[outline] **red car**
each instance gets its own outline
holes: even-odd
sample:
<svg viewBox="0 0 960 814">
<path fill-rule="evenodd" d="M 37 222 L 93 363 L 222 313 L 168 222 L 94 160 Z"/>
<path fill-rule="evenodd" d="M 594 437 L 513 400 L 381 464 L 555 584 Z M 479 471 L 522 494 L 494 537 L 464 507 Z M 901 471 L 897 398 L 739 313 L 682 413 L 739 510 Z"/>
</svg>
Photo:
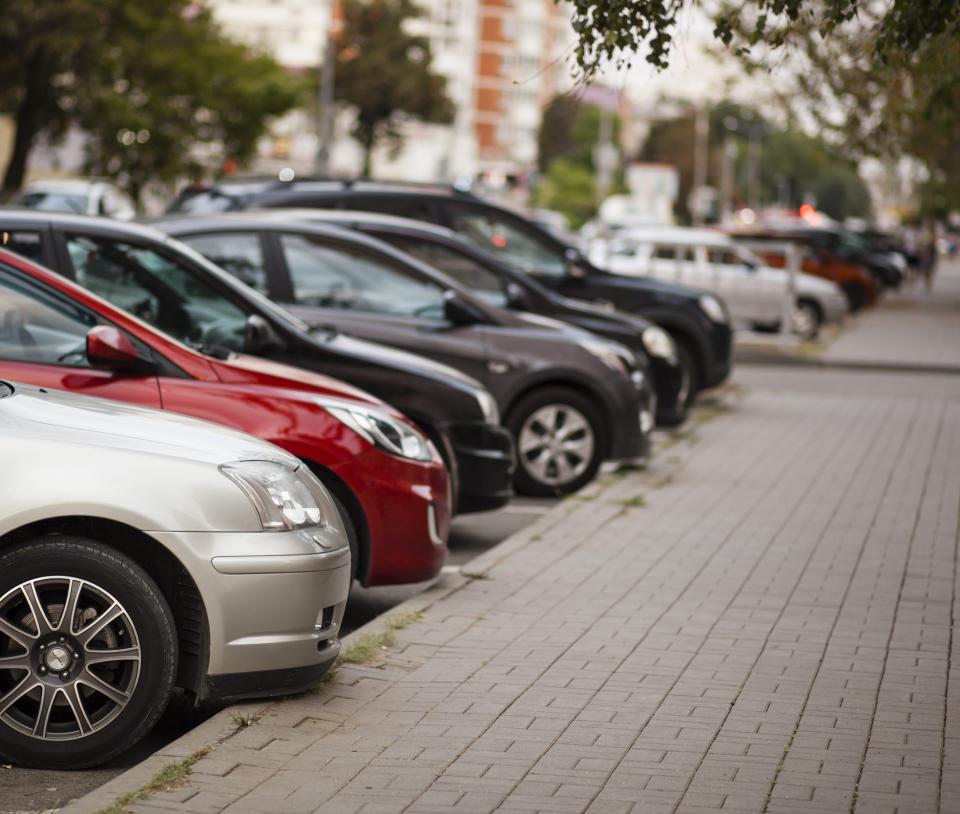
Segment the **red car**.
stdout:
<svg viewBox="0 0 960 814">
<path fill-rule="evenodd" d="M 218 358 L 198 353 L 60 276 L 0 248 L 0 378 L 169 410 L 237 428 L 280 446 L 305 461 L 338 500 L 351 533 L 355 577 L 366 586 L 422 581 L 436 576 L 445 561 L 451 512 L 448 476 L 436 448 L 411 422 L 389 405 L 338 380 L 233 352 Z"/>
</svg>

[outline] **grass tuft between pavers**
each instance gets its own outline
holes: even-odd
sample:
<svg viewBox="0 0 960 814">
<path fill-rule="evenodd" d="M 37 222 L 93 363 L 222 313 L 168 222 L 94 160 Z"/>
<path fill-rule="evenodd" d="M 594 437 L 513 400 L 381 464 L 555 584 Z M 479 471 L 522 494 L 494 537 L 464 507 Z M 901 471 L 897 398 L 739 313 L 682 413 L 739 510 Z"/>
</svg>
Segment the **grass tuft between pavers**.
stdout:
<svg viewBox="0 0 960 814">
<path fill-rule="evenodd" d="M 410 611 L 389 617 L 385 623 L 386 629 L 379 632 L 368 633 L 360 637 L 348 647 L 341 650 L 337 664 L 368 664 L 376 660 L 382 651 L 396 644 L 395 631 L 404 629 L 412 624 L 422 621 L 424 615 L 419 611 Z"/>
<path fill-rule="evenodd" d="M 138 790 L 125 794 L 115 800 L 111 805 L 98 809 L 95 814 L 123 814 L 127 807 L 152 794 L 172 790 L 182 785 L 190 775 L 194 764 L 211 751 L 212 747 L 208 745 L 196 751 L 182 760 L 173 762 L 162 767 L 152 779 Z"/>
</svg>

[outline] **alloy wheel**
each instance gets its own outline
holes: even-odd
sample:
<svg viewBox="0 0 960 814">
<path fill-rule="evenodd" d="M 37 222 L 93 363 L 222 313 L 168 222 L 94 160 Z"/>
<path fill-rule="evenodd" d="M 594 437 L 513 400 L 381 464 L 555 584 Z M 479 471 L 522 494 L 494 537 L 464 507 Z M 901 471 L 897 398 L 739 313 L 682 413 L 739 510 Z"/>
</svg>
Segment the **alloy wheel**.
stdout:
<svg viewBox="0 0 960 814">
<path fill-rule="evenodd" d="M 587 469 L 594 455 L 595 439 L 591 424 L 583 413 L 569 405 L 561 404 L 549 404 L 541 407 L 530 414 L 522 424 L 518 439 L 518 450 L 523 466 L 532 477 L 545 484 L 558 487 L 573 481 Z"/>
<path fill-rule="evenodd" d="M 22 582 L 0 597 L 0 722 L 27 736 L 46 741 L 80 740 L 102 729 L 121 714 L 132 697 L 140 675 L 141 655 L 138 635 L 129 613 L 111 594 L 90 581 L 68 576 L 49 576 Z"/>
</svg>

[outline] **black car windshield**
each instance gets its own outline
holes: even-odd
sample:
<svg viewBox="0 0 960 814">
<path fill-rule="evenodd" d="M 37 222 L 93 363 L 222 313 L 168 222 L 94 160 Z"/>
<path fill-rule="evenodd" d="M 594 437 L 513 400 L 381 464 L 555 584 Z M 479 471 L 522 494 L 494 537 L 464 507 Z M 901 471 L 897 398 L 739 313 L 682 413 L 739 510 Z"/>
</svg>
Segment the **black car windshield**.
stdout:
<svg viewBox="0 0 960 814">
<path fill-rule="evenodd" d="M 88 198 L 80 194 L 70 194 L 57 192 L 35 191 L 29 191 L 22 194 L 15 202 L 19 206 L 46 211 L 65 212 L 80 214 L 87 214 Z"/>
<path fill-rule="evenodd" d="M 226 212 L 239 208 L 233 197 L 214 190 L 206 190 L 183 196 L 169 211 L 187 214 L 210 214 Z"/>
<path fill-rule="evenodd" d="M 191 266 L 148 246 L 100 236 L 72 234 L 67 236 L 67 246 L 78 283 L 184 343 L 203 351 L 242 350 L 245 344 L 247 312 L 221 293 L 219 289 Z"/>
<path fill-rule="evenodd" d="M 452 228 L 462 236 L 498 257 L 508 264 L 523 271 L 557 277 L 565 275 L 567 268 L 565 252 L 562 246 L 519 217 L 492 209 L 456 205 L 449 208 L 449 216 Z"/>
<path fill-rule="evenodd" d="M 195 263 L 201 266 L 209 273 L 229 286 L 238 293 L 257 310 L 268 312 L 270 316 L 296 330 L 302 332 L 309 332 L 309 326 L 304 322 L 285 309 L 279 306 L 258 291 L 234 278 L 231 274 L 218 266 L 192 247 L 171 237 L 167 239 L 167 245 L 176 251 L 186 256 Z"/>
</svg>

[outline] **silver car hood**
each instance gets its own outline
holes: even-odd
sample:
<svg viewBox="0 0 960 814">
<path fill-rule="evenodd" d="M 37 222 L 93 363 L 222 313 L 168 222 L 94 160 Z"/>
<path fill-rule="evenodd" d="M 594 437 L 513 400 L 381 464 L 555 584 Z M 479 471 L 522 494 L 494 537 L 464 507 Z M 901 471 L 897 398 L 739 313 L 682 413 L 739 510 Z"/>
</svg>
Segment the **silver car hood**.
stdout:
<svg viewBox="0 0 960 814">
<path fill-rule="evenodd" d="M 184 416 L 115 401 L 11 382 L 14 392 L 0 400 L 0 443 L 5 435 L 141 452 L 219 464 L 239 460 L 270 460 L 296 467 L 300 461 L 279 448 L 238 431 Z"/>
</svg>

